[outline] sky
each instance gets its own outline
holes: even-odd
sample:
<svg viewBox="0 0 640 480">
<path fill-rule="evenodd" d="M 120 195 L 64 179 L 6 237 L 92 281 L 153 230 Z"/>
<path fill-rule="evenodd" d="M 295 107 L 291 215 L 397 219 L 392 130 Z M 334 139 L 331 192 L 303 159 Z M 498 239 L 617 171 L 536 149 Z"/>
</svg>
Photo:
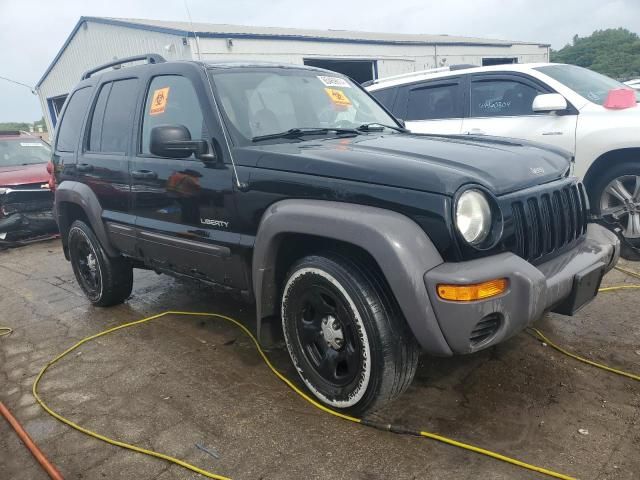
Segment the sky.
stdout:
<svg viewBox="0 0 640 480">
<path fill-rule="evenodd" d="M 386 0 L 311 2 L 304 0 L 186 0 L 194 22 L 301 28 L 359 30 L 363 31 L 459 35 L 547 43 L 558 49 L 569 43 L 575 34 L 586 36 L 598 29 L 624 27 L 640 34 L 640 0 Z M 55 56 L 81 16 L 100 16 L 173 20 L 187 20 L 184 0 L 0 0 L 0 75 L 34 86 Z M 39 100 L 26 88 L 0 80 L 0 121 L 34 121 L 42 116 Z"/>
</svg>

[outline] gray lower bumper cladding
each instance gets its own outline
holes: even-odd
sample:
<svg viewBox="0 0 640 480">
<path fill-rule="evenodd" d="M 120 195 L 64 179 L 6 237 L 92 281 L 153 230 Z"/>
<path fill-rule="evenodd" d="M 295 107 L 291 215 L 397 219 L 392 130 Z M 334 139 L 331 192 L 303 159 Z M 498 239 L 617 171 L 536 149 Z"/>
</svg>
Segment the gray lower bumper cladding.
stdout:
<svg viewBox="0 0 640 480">
<path fill-rule="evenodd" d="M 618 260 L 620 246 L 616 235 L 597 224 L 590 224 L 584 239 L 572 250 L 536 266 L 511 253 L 504 253 L 490 257 L 461 263 L 444 263 L 424 274 L 424 281 L 439 324 L 443 334 L 452 351 L 457 354 L 470 353 L 498 343 L 516 334 L 540 318 L 547 310 L 563 311 L 563 302 L 572 295 L 576 277 L 587 271 L 600 268 L 608 272 Z M 498 278 L 507 278 L 509 282 L 507 292 L 489 299 L 467 302 L 446 301 L 437 296 L 436 289 L 437 284 L 474 284 Z"/>
</svg>

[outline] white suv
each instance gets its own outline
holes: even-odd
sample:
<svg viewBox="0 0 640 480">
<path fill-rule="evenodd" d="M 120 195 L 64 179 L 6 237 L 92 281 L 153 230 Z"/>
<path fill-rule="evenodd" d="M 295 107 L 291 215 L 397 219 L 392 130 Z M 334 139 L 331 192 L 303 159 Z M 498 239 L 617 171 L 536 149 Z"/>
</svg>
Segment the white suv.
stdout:
<svg viewBox="0 0 640 480">
<path fill-rule="evenodd" d="M 366 89 L 397 117 L 405 121 L 407 128 L 416 133 L 486 135 L 517 138 L 554 145 L 572 152 L 575 157 L 574 173 L 583 179 L 589 193 L 593 213 L 614 225 L 619 225 L 627 241 L 622 254 L 628 258 L 640 258 L 631 245 L 640 246 L 640 109 L 637 105 L 640 94 L 616 91 L 609 97 L 611 91 L 630 87 L 587 69 L 571 65 L 540 63 L 499 65 L 488 67 L 454 66 L 381 79 L 367 85 Z M 621 98 L 623 102 L 611 109 L 611 99 Z"/>
</svg>

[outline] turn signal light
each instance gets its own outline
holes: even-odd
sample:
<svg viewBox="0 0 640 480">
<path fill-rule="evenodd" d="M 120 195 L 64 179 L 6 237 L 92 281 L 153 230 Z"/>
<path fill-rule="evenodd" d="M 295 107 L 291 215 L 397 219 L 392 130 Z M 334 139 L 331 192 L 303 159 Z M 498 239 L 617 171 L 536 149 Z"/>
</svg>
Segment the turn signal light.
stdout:
<svg viewBox="0 0 640 480">
<path fill-rule="evenodd" d="M 506 278 L 501 278 L 477 284 L 463 285 L 437 284 L 437 290 L 438 296 L 444 300 L 455 301 L 472 301 L 490 298 L 501 294 L 507 290 L 508 282 Z"/>
</svg>

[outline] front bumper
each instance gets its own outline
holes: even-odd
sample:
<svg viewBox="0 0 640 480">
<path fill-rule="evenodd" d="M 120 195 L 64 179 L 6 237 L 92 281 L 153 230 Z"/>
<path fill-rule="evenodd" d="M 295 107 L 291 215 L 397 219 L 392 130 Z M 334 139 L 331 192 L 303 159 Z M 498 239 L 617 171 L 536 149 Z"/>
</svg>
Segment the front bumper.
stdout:
<svg viewBox="0 0 640 480">
<path fill-rule="evenodd" d="M 47 234 L 52 234 L 57 232 L 57 226 L 54 218 L 52 212 L 33 212 L 29 213 L 16 213 L 4 218 L 0 218 L 0 241 L 14 241 Z"/>
<path fill-rule="evenodd" d="M 47 189 L 36 190 L 32 189 L 6 189 L 0 196 L 0 241 L 9 241 L 20 240 L 57 232 L 57 226 L 52 212 L 53 202 L 53 193 Z"/>
<path fill-rule="evenodd" d="M 614 234 L 600 225 L 589 224 L 585 238 L 571 250 L 542 264 L 535 266 L 512 253 L 505 253 L 485 258 L 459 263 L 444 263 L 424 274 L 424 281 L 439 325 L 446 340 L 454 354 L 470 353 L 497 344 L 519 332 L 537 320 L 547 311 L 557 308 L 571 295 L 576 275 L 601 264 L 607 272 L 616 264 L 620 249 L 619 241 Z M 454 302 L 441 299 L 436 292 L 437 284 L 470 284 L 479 283 L 498 278 L 508 278 L 509 286 L 505 293 L 489 299 L 469 302 Z"/>
</svg>

